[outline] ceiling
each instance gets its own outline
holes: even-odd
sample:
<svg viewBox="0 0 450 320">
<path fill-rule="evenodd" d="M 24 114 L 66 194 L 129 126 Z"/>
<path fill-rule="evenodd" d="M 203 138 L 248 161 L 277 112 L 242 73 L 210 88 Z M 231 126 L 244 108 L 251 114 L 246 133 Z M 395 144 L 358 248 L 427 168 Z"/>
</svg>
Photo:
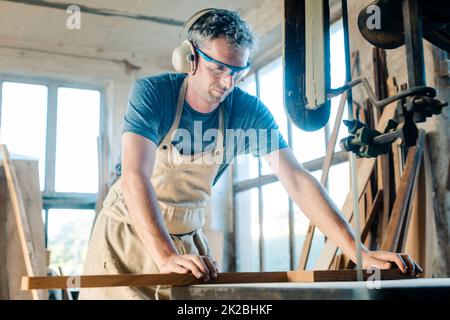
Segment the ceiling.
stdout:
<svg viewBox="0 0 450 320">
<path fill-rule="evenodd" d="M 217 7 L 241 11 L 241 15 L 251 24 L 254 30 L 260 37 L 260 49 L 254 54 L 257 56 L 281 41 L 281 1 L 267 0 L 159 0 L 79 0 L 75 3 L 81 7 L 81 30 L 71 30 L 66 27 L 66 21 L 69 16 L 65 9 L 75 1 L 71 0 L 0 0 L 0 47 L 27 49 L 77 56 L 86 56 L 109 60 L 125 60 L 136 65 L 148 64 L 157 66 L 162 69 L 170 68 L 170 58 L 172 50 L 177 44 L 181 24 L 195 12 L 206 7 Z M 167 21 L 162 23 L 154 21 L 155 17 Z"/>
</svg>

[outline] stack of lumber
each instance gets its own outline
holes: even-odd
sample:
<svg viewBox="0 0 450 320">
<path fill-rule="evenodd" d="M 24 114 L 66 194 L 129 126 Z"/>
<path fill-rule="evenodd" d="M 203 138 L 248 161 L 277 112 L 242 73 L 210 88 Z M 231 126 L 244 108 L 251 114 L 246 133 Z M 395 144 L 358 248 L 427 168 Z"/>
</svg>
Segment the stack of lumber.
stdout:
<svg viewBox="0 0 450 320">
<path fill-rule="evenodd" d="M 42 218 L 42 199 L 39 184 L 38 161 L 15 156 L 9 159 L 9 172 L 13 171 L 13 176 L 8 176 L 5 167 L 3 152 L 0 152 L 0 268 L 0 299 L 46 299 L 47 291 L 22 291 L 20 287 L 22 276 L 31 275 L 30 268 L 33 270 L 32 274 L 45 277 L 47 268 L 46 257 L 44 245 L 44 226 Z M 19 192 L 12 195 L 11 186 Z M 16 199 L 21 203 L 18 208 Z M 24 247 L 24 241 L 28 243 Z"/>
</svg>

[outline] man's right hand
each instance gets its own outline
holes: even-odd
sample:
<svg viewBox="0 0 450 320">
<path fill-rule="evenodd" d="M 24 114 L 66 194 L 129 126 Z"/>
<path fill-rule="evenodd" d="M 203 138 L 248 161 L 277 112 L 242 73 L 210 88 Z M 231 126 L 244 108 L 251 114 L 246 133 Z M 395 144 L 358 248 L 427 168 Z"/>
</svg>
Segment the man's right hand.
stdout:
<svg viewBox="0 0 450 320">
<path fill-rule="evenodd" d="M 212 279 L 217 277 L 218 271 L 218 265 L 216 261 L 210 257 L 206 256 L 202 256 L 190 254 L 184 255 L 173 255 L 168 258 L 159 268 L 161 273 L 171 273 L 186 274 L 190 272 L 198 279 L 202 279 L 206 282 Z"/>
</svg>

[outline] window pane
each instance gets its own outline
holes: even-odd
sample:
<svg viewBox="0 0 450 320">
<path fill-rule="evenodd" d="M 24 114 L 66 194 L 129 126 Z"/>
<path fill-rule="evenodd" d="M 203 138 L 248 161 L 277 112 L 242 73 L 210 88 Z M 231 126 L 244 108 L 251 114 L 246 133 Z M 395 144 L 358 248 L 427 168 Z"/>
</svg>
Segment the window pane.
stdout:
<svg viewBox="0 0 450 320">
<path fill-rule="evenodd" d="M 289 270 L 290 267 L 289 262 L 289 206 L 288 197 L 280 182 L 276 182 L 262 187 L 263 199 L 263 215 L 264 219 L 263 223 L 264 251 L 264 271 L 281 271 Z"/>
<path fill-rule="evenodd" d="M 234 164 L 234 182 L 237 182 L 249 179 L 258 178 L 258 158 L 249 153 L 244 155 L 240 155 L 235 159 Z"/>
<path fill-rule="evenodd" d="M 293 146 L 293 151 L 298 161 L 302 163 L 319 158 L 325 156 L 326 149 L 325 140 L 324 129 L 312 132 L 308 132 L 301 130 L 293 125 L 292 124 Z"/>
<path fill-rule="evenodd" d="M 281 132 L 286 139 L 287 135 L 287 118 L 283 104 L 283 89 L 282 82 L 283 84 L 282 71 L 281 58 L 279 58 L 274 61 L 260 70 L 259 74 L 260 86 L 260 98 L 269 109 L 274 117 L 279 127 Z"/>
<path fill-rule="evenodd" d="M 240 272 L 244 271 L 251 272 L 259 271 L 259 236 L 258 189 L 254 188 L 254 189 L 239 193 L 235 196 L 236 206 L 236 243 L 236 263 L 237 271 Z"/>
<path fill-rule="evenodd" d="M 50 209 L 48 219 L 48 249 L 51 250 L 50 263 L 50 267 L 54 270 L 58 272 L 58 267 L 61 266 L 64 273 L 68 275 L 79 274 L 83 273 L 83 265 L 87 251 L 88 244 L 91 230 L 95 215 L 95 210 L 54 209 Z"/>
<path fill-rule="evenodd" d="M 341 210 L 350 188 L 349 165 L 348 161 L 340 164 L 332 166 L 330 169 L 329 178 L 329 192 L 331 197 L 338 207 Z"/>
<path fill-rule="evenodd" d="M 332 48 L 332 54 L 330 58 L 331 78 L 331 87 L 336 88 L 342 86 L 345 82 L 346 71 L 345 58 L 344 35 L 342 20 L 339 20 L 331 26 L 330 31 L 330 48 Z"/>
<path fill-rule="evenodd" d="M 288 140 L 288 123 L 287 116 L 284 109 L 283 94 L 283 83 L 281 58 L 278 58 L 267 66 L 261 69 L 259 73 L 260 87 L 260 98 L 271 112 L 278 126 L 281 133 L 286 141 Z M 272 170 L 266 162 L 262 160 L 262 174 L 271 174 Z"/>
<path fill-rule="evenodd" d="M 304 243 L 305 238 L 306 234 L 310 221 L 306 216 L 296 204 L 294 204 L 294 217 L 295 243 L 296 247 L 294 251 L 296 256 L 294 260 L 295 264 L 295 269 L 297 270 L 300 257 Z M 324 245 L 324 236 L 322 232 L 316 227 L 314 234 L 313 241 L 312 241 L 306 269 L 310 270 L 314 269 L 316 263 L 320 255 Z"/>
<path fill-rule="evenodd" d="M 244 81 L 242 81 L 239 85 L 240 88 L 245 91 L 252 95 L 256 96 L 257 94 L 256 86 L 255 75 L 253 74 L 249 75 L 251 76 L 246 77 Z"/>
<path fill-rule="evenodd" d="M 43 190 L 45 183 L 45 166 L 46 136 L 47 100 L 48 90 L 47 86 L 30 84 L 10 82 L 4 82 L 2 89 L 1 116 L 1 130 L 0 135 L 2 143 L 7 145 L 9 152 L 31 157 L 39 160 L 39 169 L 40 189 Z"/>
<path fill-rule="evenodd" d="M 57 127 L 56 166 L 55 188 L 57 192 L 69 192 L 96 193 L 98 190 L 98 169 L 97 138 L 99 134 L 100 100 L 100 91 L 86 90 L 70 88 L 58 88 Z"/>
<path fill-rule="evenodd" d="M 345 82 L 345 75 L 346 71 L 345 68 L 346 64 L 345 63 L 344 36 L 342 25 L 342 20 L 340 20 L 331 26 L 330 40 L 330 47 L 333 48 L 333 54 L 331 57 L 331 87 L 336 88 L 342 86 Z M 332 98 L 331 103 L 331 111 L 329 123 L 330 125 L 330 135 L 333 128 L 340 99 L 340 96 Z M 339 130 L 337 142 L 335 147 L 335 151 L 340 151 L 339 141 L 348 135 L 348 130 L 342 122 Z M 348 112 L 347 111 L 347 104 L 344 109 L 342 120 L 347 119 Z"/>
<path fill-rule="evenodd" d="M 306 234 L 310 221 L 297 205 L 294 202 L 294 219 L 295 247 L 294 254 L 295 252 L 294 265 L 295 269 L 297 269 L 305 238 Z M 306 268 L 310 270 L 313 269 L 318 259 L 323 248 L 324 242 L 324 236 L 322 232 L 316 227 L 313 239 Z M 310 173 L 319 181 L 323 170 L 318 170 Z"/>
</svg>

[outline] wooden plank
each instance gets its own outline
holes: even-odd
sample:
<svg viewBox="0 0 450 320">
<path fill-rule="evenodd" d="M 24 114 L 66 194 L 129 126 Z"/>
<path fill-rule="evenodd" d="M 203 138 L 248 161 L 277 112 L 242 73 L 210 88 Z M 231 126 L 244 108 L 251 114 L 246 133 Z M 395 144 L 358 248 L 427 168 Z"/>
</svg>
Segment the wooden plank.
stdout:
<svg viewBox="0 0 450 320">
<path fill-rule="evenodd" d="M 6 209 L 7 201 L 7 192 L 6 177 L 4 173 L 4 170 L 0 170 L 0 267 L 0 300 L 9 300 L 9 279 L 7 269 L 7 243 L 9 240 L 7 237 L 6 227 L 7 223 L 7 207 Z"/>
<path fill-rule="evenodd" d="M 42 213 L 42 198 L 39 181 L 39 163 L 35 160 L 22 159 L 14 157 L 11 160 L 15 170 L 18 184 L 17 187 L 21 190 L 24 206 L 32 236 L 35 253 L 36 262 L 39 268 L 37 276 L 45 276 L 47 271 L 47 262 L 46 264 L 44 225 Z M 7 198 L 7 202 L 5 205 L 7 209 L 7 222 L 6 227 L 8 243 L 7 260 L 7 266 L 9 281 L 9 291 L 10 299 L 15 300 L 24 300 L 33 299 L 32 291 L 20 291 L 21 277 L 27 274 L 23 251 L 21 245 L 19 230 L 17 226 L 9 195 L 8 189 L 3 189 Z M 1 170 L 3 171 L 3 164 Z M 47 298 L 47 291 L 45 295 Z"/>
<path fill-rule="evenodd" d="M 18 186 L 16 173 L 11 161 L 6 145 L 1 145 L 1 147 L 3 158 L 3 162 L 11 203 L 13 209 L 21 243 L 25 263 L 28 275 L 32 276 L 39 275 L 39 265 L 36 259 L 31 230 L 28 221 L 21 191 Z M 34 299 L 37 300 L 46 298 L 45 292 L 33 290 L 32 294 Z"/>
<path fill-rule="evenodd" d="M 180 286 L 202 284 L 260 283 L 289 282 L 314 282 L 337 281 L 356 281 L 356 270 L 316 271 L 249 272 L 223 273 L 219 273 L 217 278 L 208 282 L 205 282 L 196 278 L 191 274 L 168 274 L 110 275 L 61 276 L 43 277 L 23 277 L 22 282 L 22 290 L 45 289 L 89 288 L 98 287 L 106 287 L 125 286 L 138 287 L 160 285 Z M 380 270 L 381 280 L 396 279 L 409 279 L 417 277 L 409 274 L 403 274 L 397 269 L 391 269 L 389 270 Z M 364 274 L 366 278 L 372 274 L 364 270 Z"/>
<path fill-rule="evenodd" d="M 361 241 L 365 241 L 369 234 L 372 223 L 375 217 L 379 211 L 379 209 L 382 203 L 382 196 L 383 190 L 379 190 L 376 195 L 371 207 L 366 221 L 362 231 L 361 234 Z"/>
<path fill-rule="evenodd" d="M 366 212 L 365 207 L 366 209 L 366 199 L 367 189 L 370 184 L 369 182 L 366 186 L 366 190 L 363 194 L 358 203 L 359 210 L 360 214 L 360 222 L 359 220 L 360 226 L 364 226 L 366 222 Z M 353 220 L 353 225 L 355 222 L 355 220 Z M 352 226 L 355 228 L 355 225 Z"/>
<path fill-rule="evenodd" d="M 367 225 L 367 221 L 370 217 L 372 207 L 374 203 L 373 193 L 372 186 L 372 177 L 369 182 L 367 186 L 367 189 L 365 194 L 366 196 L 366 205 L 365 209 L 366 215 L 366 219 L 362 225 Z M 372 238 L 370 232 L 365 238 L 363 241 L 366 247 L 370 248 L 370 243 L 372 242 Z M 378 190 L 376 195 L 374 196 L 377 196 L 380 190 Z"/>
<path fill-rule="evenodd" d="M 22 290 L 36 289 L 65 288 L 111 287 L 118 286 L 127 286 L 136 287 L 156 285 L 169 285 L 176 286 L 200 284 L 205 284 L 205 282 L 196 278 L 191 274 L 147 274 L 131 275 L 121 274 L 119 275 L 95 275 L 73 276 L 35 277 L 23 277 L 22 282 Z M 236 283 L 283 282 L 287 282 L 287 272 L 232 272 L 230 273 L 219 273 L 217 278 L 207 283 L 213 284 Z"/>
<path fill-rule="evenodd" d="M 392 152 L 393 164 L 394 174 L 395 188 L 395 192 L 397 192 L 400 181 L 400 179 L 402 172 L 402 165 L 401 152 L 397 143 L 393 143 L 391 147 Z"/>
<path fill-rule="evenodd" d="M 433 274 L 434 244 L 434 238 L 436 234 L 435 213 L 435 203 L 433 182 L 433 178 L 431 166 L 430 151 L 429 153 L 428 143 L 424 143 L 424 153 L 423 157 L 425 176 L 425 183 L 426 205 L 426 221 L 425 254 L 424 273 L 424 277 L 431 278 Z M 449 172 L 450 175 L 450 169 Z"/>
<path fill-rule="evenodd" d="M 422 158 L 420 163 L 415 170 L 413 184 L 411 189 L 408 203 L 405 216 L 400 235 L 399 242 L 397 246 L 397 252 L 404 252 L 409 231 L 411 221 L 414 214 L 419 215 L 418 211 L 419 207 L 418 199 L 419 201 L 418 189 L 421 172 L 421 168 L 423 167 L 423 163 Z M 425 204 L 425 199 L 423 196 L 423 203 L 423 207 Z M 422 206 L 422 212 L 426 212 L 425 211 Z M 422 225 L 425 225 L 424 220 Z M 417 259 L 416 255 L 413 256 Z M 423 151 L 422 156 L 423 158 Z"/>
<path fill-rule="evenodd" d="M 389 221 L 388 229 L 386 231 L 386 235 L 382 241 L 381 250 L 397 252 L 401 232 L 404 220 L 407 213 L 408 205 L 416 174 L 421 162 L 424 139 L 424 131 L 420 129 L 417 146 L 411 147 L 408 153 L 404 173 L 401 179 L 396 199 L 392 211 L 391 217 Z"/>
<path fill-rule="evenodd" d="M 369 210 L 369 213 L 366 221 L 363 225 L 363 229 L 361 233 L 361 242 L 365 242 L 369 235 L 373 220 L 378 213 L 383 200 L 382 194 L 383 190 L 379 190 L 376 195 L 371 207 Z M 344 256 L 343 260 L 343 267 L 346 269 L 350 269 L 354 267 L 356 265 L 346 256 Z"/>
<path fill-rule="evenodd" d="M 425 266 L 425 256 L 426 234 L 426 186 L 425 177 L 424 162 L 423 160 L 421 165 L 419 175 L 416 179 L 418 179 L 417 186 L 413 192 L 410 202 L 411 210 L 409 222 L 409 227 L 404 230 L 404 239 L 402 245 L 399 249 L 400 252 L 404 252 L 408 254 L 421 266 Z M 404 224 L 408 227 L 408 221 Z"/>
<path fill-rule="evenodd" d="M 324 282 L 347 281 L 357 281 L 357 277 L 356 270 L 351 270 L 346 269 L 342 270 L 324 270 L 304 271 L 300 271 L 288 272 L 288 282 Z M 390 269 L 388 270 L 379 270 L 380 274 L 380 280 L 389 280 L 412 279 L 418 276 L 407 274 L 400 273 L 402 272 L 397 269 Z M 375 274 L 367 271 L 368 270 L 363 270 L 363 279 L 366 280 L 370 277 Z"/>
<path fill-rule="evenodd" d="M 358 178 L 358 197 L 361 196 L 370 177 L 375 165 L 375 158 L 370 158 L 363 161 L 357 172 Z M 338 249 L 336 245 L 332 241 L 328 240 L 325 244 L 317 263 L 314 269 L 323 270 L 327 270 L 329 267 Z M 385 109 L 379 121 L 376 130 L 384 130 L 388 120 L 393 118 L 395 114 L 396 105 L 390 104 Z M 351 221 L 353 214 L 352 195 L 351 191 L 345 200 L 342 211 L 344 217 L 347 221 Z"/>
</svg>

